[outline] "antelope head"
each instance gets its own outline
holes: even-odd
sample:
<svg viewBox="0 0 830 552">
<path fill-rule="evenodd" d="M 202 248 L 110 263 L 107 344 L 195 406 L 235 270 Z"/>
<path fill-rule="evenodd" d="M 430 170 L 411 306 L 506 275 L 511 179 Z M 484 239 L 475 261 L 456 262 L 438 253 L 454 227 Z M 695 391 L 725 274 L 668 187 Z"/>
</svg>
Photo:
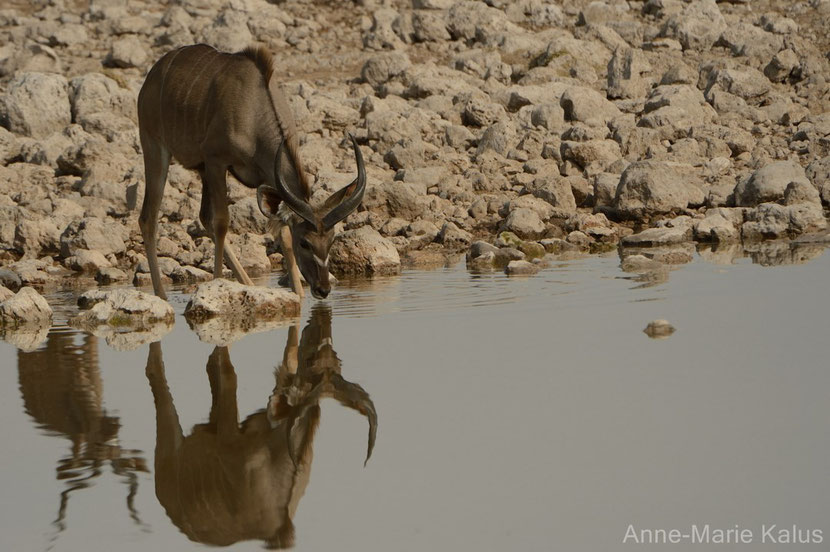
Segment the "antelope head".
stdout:
<svg viewBox="0 0 830 552">
<path fill-rule="evenodd" d="M 296 153 L 296 147 L 292 147 L 291 140 L 283 140 L 276 155 L 275 166 L 275 186 L 261 185 L 257 190 L 257 197 L 260 210 L 275 226 L 288 225 L 291 235 L 291 251 L 288 255 L 293 254 L 302 275 L 308 283 L 315 298 L 324 298 L 330 293 L 331 285 L 329 280 L 328 255 L 335 236 L 334 226 L 358 208 L 362 200 L 366 185 L 366 175 L 362 155 L 354 137 L 350 135 L 357 166 L 357 177 L 348 185 L 329 196 L 322 204 L 313 206 L 310 202 L 310 190 L 306 183 Z"/>
</svg>

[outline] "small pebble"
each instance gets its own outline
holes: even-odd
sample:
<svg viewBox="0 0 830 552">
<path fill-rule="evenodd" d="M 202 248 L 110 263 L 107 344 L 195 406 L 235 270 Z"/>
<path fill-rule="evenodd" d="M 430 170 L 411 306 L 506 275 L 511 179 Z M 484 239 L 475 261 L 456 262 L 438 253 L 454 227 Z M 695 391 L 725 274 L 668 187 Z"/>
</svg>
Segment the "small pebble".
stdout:
<svg viewBox="0 0 830 552">
<path fill-rule="evenodd" d="M 643 330 L 650 338 L 657 339 L 667 338 L 675 332 L 675 328 L 666 320 L 662 319 L 658 319 L 649 323 L 645 329 Z"/>
</svg>

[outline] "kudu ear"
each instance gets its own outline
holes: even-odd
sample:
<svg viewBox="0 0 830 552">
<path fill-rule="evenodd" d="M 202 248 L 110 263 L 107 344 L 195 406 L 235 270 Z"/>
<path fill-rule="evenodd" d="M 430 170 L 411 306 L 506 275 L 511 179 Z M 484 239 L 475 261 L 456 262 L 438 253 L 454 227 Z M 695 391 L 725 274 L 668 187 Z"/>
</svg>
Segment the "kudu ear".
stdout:
<svg viewBox="0 0 830 552">
<path fill-rule="evenodd" d="M 273 187 L 269 185 L 262 185 L 257 188 L 257 199 L 259 208 L 263 215 L 264 215 L 270 219 L 276 216 L 282 199 L 277 190 Z"/>
<path fill-rule="evenodd" d="M 324 205 L 324 209 L 327 214 L 323 218 L 322 224 L 325 229 L 332 229 L 336 223 L 344 219 L 355 210 L 360 205 L 365 191 L 366 183 L 366 178 L 364 162 L 358 145 L 353 135 L 348 135 L 352 143 L 357 166 L 357 176 L 355 180 L 347 186 L 339 190 L 330 196 L 326 201 Z"/>
</svg>

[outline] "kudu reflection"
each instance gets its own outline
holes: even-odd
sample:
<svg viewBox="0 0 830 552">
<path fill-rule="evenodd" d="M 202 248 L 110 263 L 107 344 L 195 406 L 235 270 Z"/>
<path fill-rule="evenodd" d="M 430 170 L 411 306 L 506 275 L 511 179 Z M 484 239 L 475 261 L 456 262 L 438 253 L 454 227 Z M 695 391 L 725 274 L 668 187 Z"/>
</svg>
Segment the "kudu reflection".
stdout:
<svg viewBox="0 0 830 552">
<path fill-rule="evenodd" d="M 294 540 L 293 516 L 308 484 L 312 459 L 312 444 L 320 419 L 320 399 L 330 397 L 366 416 L 370 425 L 366 462 L 372 453 L 377 429 L 377 415 L 370 397 L 361 386 L 345 381 L 341 375 L 341 364 L 332 346 L 330 307 L 319 304 L 298 341 L 298 327 L 290 328 L 283 361 L 275 371 L 276 384 L 265 409 L 252 414 L 239 423 L 237 407 L 237 380 L 227 347 L 216 347 L 206 363 L 212 399 L 208 423 L 196 425 L 188 436 L 183 435 L 174 403 L 166 381 L 160 343 L 151 344 L 146 371 L 155 402 L 157 426 L 155 465 L 156 495 L 173 523 L 194 542 L 222 546 L 245 540 L 263 540 L 268 548 L 292 547 Z"/>
<path fill-rule="evenodd" d="M 122 449 L 118 444 L 119 418 L 107 415 L 103 405 L 103 387 L 99 368 L 97 337 L 73 332 L 52 332 L 48 337 L 45 347 L 35 352 L 18 352 L 18 364 L 19 382 L 25 410 L 38 424 L 41 429 L 68 438 L 71 443 L 71 452 L 57 463 L 57 478 L 65 482 L 65 490 L 61 492 L 57 518 L 54 523 L 59 531 L 65 530 L 69 499 L 74 491 L 91 486 L 108 463 L 113 472 L 123 478 L 128 490 L 126 501 L 129 514 L 136 523 L 142 525 L 133 503 L 138 484 L 137 471 L 148 471 L 140 451 Z"/>
</svg>

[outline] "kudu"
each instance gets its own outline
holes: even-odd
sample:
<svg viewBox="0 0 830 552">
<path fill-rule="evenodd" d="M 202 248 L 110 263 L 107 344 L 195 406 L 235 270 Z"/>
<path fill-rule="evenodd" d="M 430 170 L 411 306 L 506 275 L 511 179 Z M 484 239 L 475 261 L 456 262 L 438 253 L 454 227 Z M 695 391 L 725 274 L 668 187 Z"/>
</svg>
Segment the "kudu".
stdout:
<svg viewBox="0 0 830 552">
<path fill-rule="evenodd" d="M 166 298 L 160 279 L 156 246 L 157 221 L 170 162 L 173 157 L 186 168 L 197 170 L 203 182 L 199 219 L 215 243 L 214 278 L 221 277 L 224 256 L 238 280 L 247 285 L 252 283 L 232 249 L 224 244 L 229 222 L 226 175 L 229 170 L 243 185 L 257 189 L 258 203 L 272 230 L 278 231 L 294 291 L 302 297 L 301 272 L 316 298 L 325 298 L 330 291 L 328 255 L 334 236 L 334 226 L 358 207 L 365 191 L 366 177 L 362 156 L 356 141 L 351 137 L 357 165 L 357 177 L 352 183 L 336 192 L 320 205 L 312 206 L 310 187 L 299 156 L 299 142 L 295 124 L 286 100 L 278 89 L 270 54 L 263 49 L 251 47 L 235 54 L 222 53 L 207 45 L 197 44 L 176 49 L 163 56 L 149 71 L 138 97 L 139 134 L 144 157 L 146 189 L 139 222 L 145 245 L 154 291 L 159 297 Z"/>
<path fill-rule="evenodd" d="M 92 486 L 108 463 L 115 474 L 123 478 L 127 489 L 126 505 L 130 516 L 137 524 L 143 525 L 134 506 L 138 485 L 137 472 L 147 472 L 146 462 L 139 451 L 120 448 L 118 442 L 119 418 L 108 415 L 103 405 L 103 389 L 98 361 L 97 338 L 91 335 L 84 335 L 82 344 L 75 344 L 75 332 L 58 331 L 50 333 L 44 348 L 35 352 L 18 352 L 18 369 L 20 388 L 26 412 L 37 422 L 40 428 L 52 434 L 64 436 L 71 442 L 71 452 L 57 463 L 57 480 L 65 481 L 65 489 L 61 492 L 57 519 L 53 522 L 59 532 L 65 529 L 68 504 L 73 492 Z"/>
<path fill-rule="evenodd" d="M 265 409 L 252 414 L 239 423 L 237 406 L 237 380 L 227 347 L 217 347 L 209 357 L 207 367 L 212 399 L 208 422 L 194 426 L 189 436 L 183 434 L 166 378 L 160 342 L 150 345 L 146 371 L 155 402 L 157 429 L 155 463 L 156 495 L 172 522 L 194 542 L 221 546 L 252 539 L 263 540 L 268 548 L 285 548 L 294 545 L 293 517 L 308 484 L 313 453 L 312 444 L 320 419 L 320 399 L 329 396 L 367 416 L 370 425 L 366 461 L 371 457 L 377 430 L 377 416 L 372 400 L 363 388 L 342 378 L 340 361 L 332 348 L 331 329 L 331 309 L 315 308 L 298 344 L 297 326 L 290 328 L 283 361 L 275 373 L 276 384 Z"/>
</svg>

